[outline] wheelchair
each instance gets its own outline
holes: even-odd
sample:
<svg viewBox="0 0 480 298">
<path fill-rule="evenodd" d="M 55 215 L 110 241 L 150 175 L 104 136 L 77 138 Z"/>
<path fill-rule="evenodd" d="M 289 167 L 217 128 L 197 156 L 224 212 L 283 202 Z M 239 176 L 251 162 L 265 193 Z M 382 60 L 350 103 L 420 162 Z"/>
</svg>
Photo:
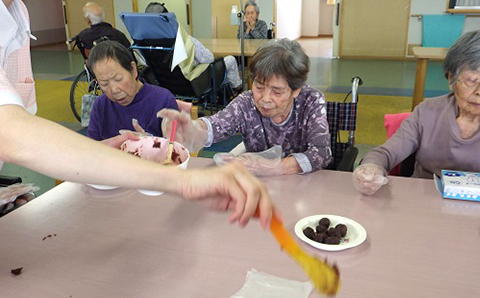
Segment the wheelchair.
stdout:
<svg viewBox="0 0 480 298">
<path fill-rule="evenodd" d="M 143 58 L 147 66 L 140 74 L 148 83 L 158 85 L 169 90 L 178 99 L 190 102 L 212 112 L 226 106 L 233 93 L 227 81 L 226 67 L 222 57 L 215 59 L 206 69 L 193 79 L 189 80 L 184 74 L 179 65 L 172 67 L 178 44 L 176 38 L 179 31 L 179 25 L 174 13 L 128 13 L 122 12 L 120 16 L 133 40 L 132 50 L 138 51 Z"/>
<path fill-rule="evenodd" d="M 77 47 L 80 51 L 84 59 L 84 64 L 83 66 L 84 70 L 79 73 L 74 80 L 71 87 L 70 92 L 69 100 L 71 109 L 76 119 L 80 122 L 82 122 L 82 101 L 85 95 L 90 95 L 96 97 L 100 95 L 101 91 L 97 82 L 93 74 L 88 67 L 88 57 L 89 49 L 85 49 L 85 48 L 79 36 L 75 36 L 68 40 L 67 44 L 73 43 L 73 48 Z"/>
</svg>

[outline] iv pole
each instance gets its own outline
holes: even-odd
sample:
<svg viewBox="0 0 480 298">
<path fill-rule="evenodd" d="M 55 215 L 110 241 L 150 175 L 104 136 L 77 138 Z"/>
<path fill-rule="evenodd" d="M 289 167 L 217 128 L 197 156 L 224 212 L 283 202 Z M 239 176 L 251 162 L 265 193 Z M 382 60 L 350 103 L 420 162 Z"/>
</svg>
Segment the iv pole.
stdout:
<svg viewBox="0 0 480 298">
<path fill-rule="evenodd" d="M 245 64 L 244 43 L 244 25 L 243 18 L 244 14 L 243 7 L 243 0 L 240 0 L 240 10 L 237 15 L 240 20 L 240 39 L 241 55 L 242 83 L 242 87 L 243 91 L 246 91 L 247 89 L 245 78 L 246 73 L 245 68 Z"/>
</svg>

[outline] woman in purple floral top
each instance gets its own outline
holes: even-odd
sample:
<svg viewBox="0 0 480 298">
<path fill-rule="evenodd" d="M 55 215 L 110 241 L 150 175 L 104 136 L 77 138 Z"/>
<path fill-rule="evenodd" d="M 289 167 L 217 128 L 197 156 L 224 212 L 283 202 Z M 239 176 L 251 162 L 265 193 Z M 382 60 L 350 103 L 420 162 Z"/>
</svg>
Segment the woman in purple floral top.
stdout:
<svg viewBox="0 0 480 298">
<path fill-rule="evenodd" d="M 275 174 L 307 173 L 324 168 L 332 161 L 324 96 L 321 92 L 305 85 L 309 69 L 309 59 L 297 42 L 286 39 L 268 42 L 258 49 L 252 59 L 250 67 L 250 74 L 253 81 L 253 87 L 251 91 L 244 92 L 236 98 L 223 110 L 212 116 L 200 118 L 196 121 L 192 121 L 187 114 L 182 114 L 177 111 L 163 110 L 158 114 L 161 118 L 178 121 L 176 140 L 189 146 L 194 150 L 225 139 L 236 134 L 241 133 L 247 152 L 262 152 L 278 144 L 282 147 L 283 155 L 280 163 L 275 166 Z M 234 160 L 246 164 L 248 169 L 261 168 L 271 168 L 266 160 L 255 155 L 255 158 L 239 158 Z M 169 135 L 170 125 L 164 125 L 164 135 Z"/>
</svg>

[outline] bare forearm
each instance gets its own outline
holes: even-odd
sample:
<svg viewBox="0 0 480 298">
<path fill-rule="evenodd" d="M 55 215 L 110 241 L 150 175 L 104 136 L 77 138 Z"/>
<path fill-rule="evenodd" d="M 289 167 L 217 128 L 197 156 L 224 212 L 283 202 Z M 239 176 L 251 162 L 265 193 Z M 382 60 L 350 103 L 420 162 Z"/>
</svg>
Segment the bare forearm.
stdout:
<svg viewBox="0 0 480 298">
<path fill-rule="evenodd" d="M 89 139 L 51 122 L 38 117 L 31 116 L 20 107 L 16 106 L 2 106 L 0 110 L 0 158 L 6 161 L 24 166 L 39 172 L 53 177 L 72 181 L 116 185 L 128 187 L 143 187 L 149 189 L 157 189 L 167 191 L 173 191 L 174 186 L 168 183 L 174 175 L 182 175 L 174 168 L 167 168 L 129 155 L 98 142 Z"/>
<path fill-rule="evenodd" d="M 293 156 L 288 156 L 290 157 L 283 158 L 281 162 L 282 164 L 282 171 L 284 175 L 301 173 L 302 171 L 301 167 Z"/>
</svg>

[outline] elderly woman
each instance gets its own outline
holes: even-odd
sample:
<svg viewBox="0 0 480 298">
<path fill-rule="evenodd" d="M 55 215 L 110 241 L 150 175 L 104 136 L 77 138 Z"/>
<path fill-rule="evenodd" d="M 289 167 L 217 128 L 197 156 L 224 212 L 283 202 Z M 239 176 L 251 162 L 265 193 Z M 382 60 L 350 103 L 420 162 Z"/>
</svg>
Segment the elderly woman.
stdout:
<svg viewBox="0 0 480 298">
<path fill-rule="evenodd" d="M 113 41 L 104 41 L 95 46 L 89 54 L 89 65 L 95 75 L 103 94 L 96 99 L 91 112 L 89 126 L 87 130 L 87 136 L 96 140 L 104 140 L 118 135 L 119 130 L 134 130 L 132 120 L 136 119 L 139 125 L 144 128 L 146 132 L 156 136 L 162 136 L 161 125 L 161 120 L 155 116 L 156 112 L 164 108 L 179 109 L 174 97 L 167 89 L 145 83 L 143 79 L 139 79 L 136 64 L 131 53 L 117 42 Z"/>
<path fill-rule="evenodd" d="M 480 160 L 477 155 L 480 150 L 480 91 L 480 30 L 464 34 L 449 50 L 444 62 L 444 73 L 449 82 L 452 93 L 435 98 L 428 99 L 418 105 L 393 136 L 384 144 L 374 149 L 366 155 L 362 163 L 355 171 L 353 176 L 354 184 L 360 192 L 367 194 L 372 194 L 388 181 L 385 177 L 386 172 L 415 152 L 416 162 L 413 177 L 432 178 L 433 174 L 440 175 L 442 169 L 480 172 Z"/>
<path fill-rule="evenodd" d="M 260 11 L 259 7 L 255 1 L 250 0 L 246 2 L 245 7 L 244 5 L 245 17 L 243 23 L 243 33 L 245 39 L 267 39 L 267 24 L 263 21 L 258 19 L 259 17 Z M 238 39 L 240 39 L 240 27 L 239 25 L 237 36 Z"/>
<path fill-rule="evenodd" d="M 192 121 L 186 113 L 164 110 L 159 112 L 159 116 L 164 117 L 165 124 L 177 119 L 177 137 L 194 150 L 225 139 L 238 133 L 242 135 L 247 152 L 261 152 L 279 145 L 283 152 L 282 159 L 278 162 L 250 153 L 229 159 L 243 164 L 257 175 L 267 175 L 301 173 L 306 173 L 326 167 L 332 161 L 324 97 L 321 92 L 305 85 L 309 69 L 309 59 L 296 41 L 284 39 L 269 42 L 260 47 L 252 58 L 250 68 L 250 74 L 253 81 L 252 91 L 243 92 L 223 110 L 212 116 Z M 169 129 L 168 124 L 163 133 L 168 133 Z"/>
</svg>

